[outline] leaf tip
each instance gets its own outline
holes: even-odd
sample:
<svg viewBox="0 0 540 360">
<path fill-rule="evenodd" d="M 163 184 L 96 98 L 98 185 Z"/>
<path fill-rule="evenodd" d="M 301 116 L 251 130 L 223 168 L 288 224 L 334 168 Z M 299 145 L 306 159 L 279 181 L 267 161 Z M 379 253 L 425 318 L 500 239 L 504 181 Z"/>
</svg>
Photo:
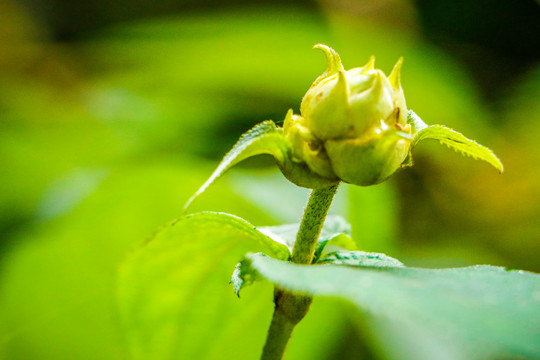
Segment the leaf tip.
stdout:
<svg viewBox="0 0 540 360">
<path fill-rule="evenodd" d="M 493 151 L 491 152 L 492 156 L 492 159 L 493 161 L 489 163 L 498 170 L 499 174 L 502 174 L 504 171 L 504 166 L 501 160 L 497 157 Z"/>
<path fill-rule="evenodd" d="M 198 192 L 196 193 L 188 199 L 184 206 L 182 211 L 184 215 L 185 214 L 186 214 L 188 209 L 197 196 L 198 198 L 199 192 Z"/>
<path fill-rule="evenodd" d="M 195 200 L 205 191 L 214 180 L 212 175 L 193 195 L 188 199 L 184 206 L 182 211 L 183 211 L 184 216 L 186 214 L 188 209 Z"/>
<path fill-rule="evenodd" d="M 497 166 L 494 167 L 499 171 L 499 174 L 503 174 L 504 172 L 504 166 L 501 161 L 497 158 Z"/>
</svg>

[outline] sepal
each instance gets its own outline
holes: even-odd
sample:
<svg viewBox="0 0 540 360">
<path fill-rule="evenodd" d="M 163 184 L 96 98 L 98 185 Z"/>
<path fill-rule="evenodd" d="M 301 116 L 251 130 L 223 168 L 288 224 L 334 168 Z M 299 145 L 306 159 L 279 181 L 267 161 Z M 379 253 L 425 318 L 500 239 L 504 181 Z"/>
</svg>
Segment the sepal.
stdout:
<svg viewBox="0 0 540 360">
<path fill-rule="evenodd" d="M 327 77 L 337 73 L 339 71 L 344 69 L 339 55 L 334 49 L 322 44 L 318 44 L 313 47 L 313 49 L 318 49 L 322 50 L 325 54 L 327 59 L 327 68 L 324 73 L 317 78 L 312 85 L 313 86 L 317 85 L 321 81 Z"/>
</svg>

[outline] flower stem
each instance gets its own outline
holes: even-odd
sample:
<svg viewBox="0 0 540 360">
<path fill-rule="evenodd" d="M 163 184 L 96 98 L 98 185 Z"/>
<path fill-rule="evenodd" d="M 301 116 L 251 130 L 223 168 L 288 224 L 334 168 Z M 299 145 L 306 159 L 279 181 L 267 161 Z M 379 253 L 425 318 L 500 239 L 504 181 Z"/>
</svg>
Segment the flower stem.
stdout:
<svg viewBox="0 0 540 360">
<path fill-rule="evenodd" d="M 312 297 L 295 293 L 276 286 L 274 293 L 274 299 L 275 307 L 273 316 L 262 355 L 261 360 L 282 360 L 287 345 L 295 326 L 302 320 L 307 313 L 312 301 Z M 291 261 L 298 264 L 311 264 L 320 233 L 329 209 L 337 189 L 338 184 L 324 189 L 317 189 L 312 191 L 302 220 L 293 250 Z"/>
<path fill-rule="evenodd" d="M 298 264 L 311 264 L 316 245 L 326 217 L 331 204 L 337 190 L 338 184 L 327 188 L 313 191 L 310 196 L 300 227 L 293 250 L 291 261 Z"/>
</svg>

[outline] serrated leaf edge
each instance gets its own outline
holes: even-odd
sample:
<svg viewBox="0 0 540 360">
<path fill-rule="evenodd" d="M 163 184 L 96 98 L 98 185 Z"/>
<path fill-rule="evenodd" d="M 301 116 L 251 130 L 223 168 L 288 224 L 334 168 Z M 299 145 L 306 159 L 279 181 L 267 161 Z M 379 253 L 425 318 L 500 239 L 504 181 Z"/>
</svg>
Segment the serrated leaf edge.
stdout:
<svg viewBox="0 0 540 360">
<path fill-rule="evenodd" d="M 454 150 L 462 155 L 478 160 L 485 161 L 497 169 L 501 174 L 504 170 L 504 166 L 500 160 L 491 149 L 478 143 L 473 140 L 468 138 L 461 133 L 444 125 L 428 125 L 413 111 L 409 109 L 407 121 L 412 127 L 412 132 L 413 140 L 408 155 L 401 167 L 408 167 L 413 165 L 413 160 L 411 154 L 412 151 L 419 141 L 429 139 L 437 140 L 442 144 Z M 453 139 L 447 139 L 436 136 L 425 135 L 429 130 L 434 128 L 441 129 L 452 134 L 458 138 L 463 138 L 459 140 Z M 475 148 L 485 153 L 486 157 L 480 157 L 472 153 L 455 146 L 453 143 L 458 143 Z"/>
<path fill-rule="evenodd" d="M 459 132 L 443 125 L 431 125 L 423 129 L 416 134 L 413 145 L 414 147 L 420 140 L 431 139 L 437 140 L 442 144 L 465 156 L 478 160 L 484 161 L 495 167 L 501 174 L 504 170 L 503 165 L 499 158 L 498 158 L 491 149 L 473 140 L 468 138 Z M 463 139 L 458 140 L 452 139 L 443 139 L 438 137 L 422 136 L 428 131 L 435 128 L 441 129 Z M 469 152 L 454 145 L 454 143 L 462 144 L 465 146 L 470 146 L 479 150 L 485 153 L 486 157 L 480 157 L 471 152 Z"/>
</svg>

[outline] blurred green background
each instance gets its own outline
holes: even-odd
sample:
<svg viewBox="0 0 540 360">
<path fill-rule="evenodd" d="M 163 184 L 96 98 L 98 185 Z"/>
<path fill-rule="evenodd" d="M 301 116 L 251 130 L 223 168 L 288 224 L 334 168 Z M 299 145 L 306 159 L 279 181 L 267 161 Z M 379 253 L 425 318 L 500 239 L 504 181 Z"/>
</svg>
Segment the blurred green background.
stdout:
<svg viewBox="0 0 540 360">
<path fill-rule="evenodd" d="M 340 53 L 346 68 L 363 65 L 370 55 L 377 55 L 377 66 L 388 73 L 399 56 L 405 56 L 402 81 L 408 105 L 429 124 L 446 124 L 494 150 L 506 167 L 502 176 L 486 164 L 467 159 L 436 143 L 423 143 L 415 151 L 416 166 L 400 173 L 383 185 L 366 188 L 342 186 L 332 211 L 350 219 L 355 239 L 363 250 L 385 252 L 410 266 L 443 267 L 482 263 L 540 271 L 540 149 L 537 137 L 540 132 L 540 5 L 532 0 L 513 1 L 343 0 L 298 1 L 134 0 L 128 1 L 0 0 L 0 359 L 128 359 L 115 301 L 115 276 L 120 263 L 134 246 L 152 235 L 156 229 L 182 214 L 184 203 L 203 182 L 243 131 L 268 118 L 280 123 L 291 106 L 297 113 L 302 96 L 325 66 L 324 55 L 310 49 L 315 43 L 327 43 Z M 237 214 L 258 226 L 299 221 L 308 193 L 286 182 L 268 157 L 250 160 L 224 177 L 195 203 L 190 211 L 213 210 Z M 347 320 L 347 307 L 335 307 L 331 300 L 319 301 L 291 345 L 290 359 L 382 358 L 373 345 L 358 340 L 361 331 Z M 328 334 L 314 343 L 314 326 L 323 323 Z M 270 315 L 263 315 L 259 327 L 266 328 Z M 271 312 L 271 291 L 268 285 L 268 308 Z"/>
</svg>

